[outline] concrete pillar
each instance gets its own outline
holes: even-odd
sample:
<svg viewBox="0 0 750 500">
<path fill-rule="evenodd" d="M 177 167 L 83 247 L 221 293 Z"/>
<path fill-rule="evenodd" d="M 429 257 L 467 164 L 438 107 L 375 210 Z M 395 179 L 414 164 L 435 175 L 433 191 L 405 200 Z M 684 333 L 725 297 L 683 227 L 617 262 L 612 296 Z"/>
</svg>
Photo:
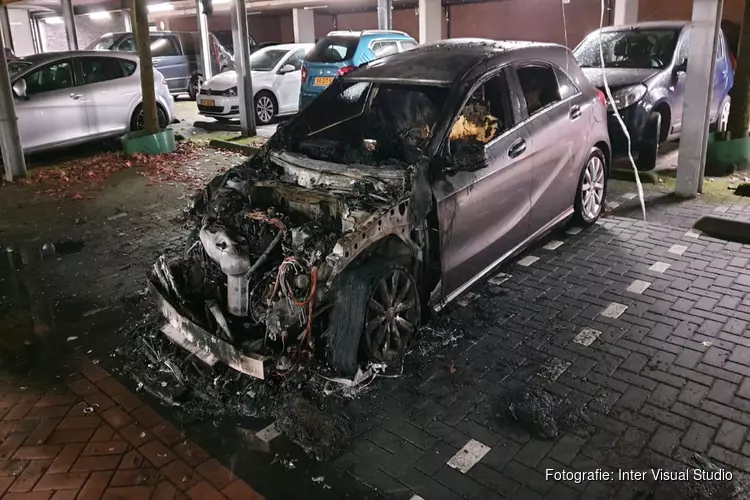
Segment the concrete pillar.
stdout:
<svg viewBox="0 0 750 500">
<path fill-rule="evenodd" d="M 9 47 L 12 51 L 14 47 L 13 45 L 11 27 L 10 21 L 8 13 L 8 7 L 0 5 L 0 35 L 2 36 L 4 43 L 4 47 Z"/>
<path fill-rule="evenodd" d="M 421 44 L 439 41 L 442 37 L 442 11 L 441 0 L 419 0 L 419 41 Z"/>
<path fill-rule="evenodd" d="M 231 21 L 235 61 L 235 69 L 238 79 L 238 94 L 240 105 L 241 136 L 250 137 L 256 135 L 256 130 L 254 106 L 254 97 L 249 59 L 249 53 L 247 15 L 245 0 L 234 0 L 234 4 L 231 10 Z"/>
<path fill-rule="evenodd" d="M 378 29 L 385 30 L 393 30 L 392 19 L 392 0 L 378 0 L 377 3 Z"/>
<path fill-rule="evenodd" d="M 295 43 L 315 43 L 314 10 L 307 10 L 299 8 L 292 9 L 294 39 Z"/>
<path fill-rule="evenodd" d="M 205 12 L 202 0 L 196 0 L 196 8 L 198 25 L 200 42 L 200 49 L 204 80 L 208 80 L 212 75 L 211 53 L 212 49 L 209 37 L 208 22 L 208 18 Z"/>
<path fill-rule="evenodd" d="M 712 102 L 715 64 L 724 0 L 693 0 L 692 24 L 687 71 L 690 78 L 686 78 L 681 137 L 679 152 L 675 194 L 685 197 L 693 197 L 702 191 L 703 175 L 709 131 L 710 110 Z"/>
<path fill-rule="evenodd" d="M 76 30 L 72 0 L 61 0 L 62 11 L 68 43 L 69 50 L 79 50 L 77 34 Z"/>
<path fill-rule="evenodd" d="M 124 30 L 127 32 L 131 32 L 134 30 L 132 29 L 131 14 L 130 9 L 123 9 L 121 12 L 123 20 Z"/>
<path fill-rule="evenodd" d="M 638 16 L 639 0 L 615 0 L 614 17 L 614 25 L 626 25 L 638 23 Z"/>
<path fill-rule="evenodd" d="M 0 37 L 0 146 L 5 172 L 5 179 L 10 182 L 16 179 L 26 177 L 27 171 L 19 133 L 13 93 L 6 59 L 4 54 L 5 48 L 2 37 Z"/>
</svg>

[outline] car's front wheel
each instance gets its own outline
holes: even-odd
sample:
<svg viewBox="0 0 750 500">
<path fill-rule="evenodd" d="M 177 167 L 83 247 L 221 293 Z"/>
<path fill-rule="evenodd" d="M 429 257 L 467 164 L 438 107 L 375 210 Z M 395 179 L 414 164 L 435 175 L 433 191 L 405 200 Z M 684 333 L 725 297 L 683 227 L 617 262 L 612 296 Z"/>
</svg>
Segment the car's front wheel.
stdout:
<svg viewBox="0 0 750 500">
<path fill-rule="evenodd" d="M 271 123 L 278 113 L 278 109 L 276 100 L 271 92 L 263 91 L 257 94 L 255 100 L 255 111 L 257 124 L 262 125 L 267 125 Z"/>
<path fill-rule="evenodd" d="M 603 211 L 605 201 L 607 182 L 607 178 L 606 161 L 604 153 L 598 148 L 594 148 L 590 154 L 580 176 L 574 207 L 575 211 L 575 221 L 580 224 L 589 225 L 593 223 L 599 218 Z"/>
<path fill-rule="evenodd" d="M 722 133 L 726 132 L 728 128 L 729 117 L 731 109 L 731 99 L 728 95 L 723 101 L 720 108 L 715 127 L 717 132 Z"/>
<path fill-rule="evenodd" d="M 638 152 L 637 169 L 643 171 L 650 171 L 655 169 L 658 157 L 658 150 L 661 140 L 662 116 L 658 111 L 651 114 L 644 130 L 644 132 Z"/>
<path fill-rule="evenodd" d="M 335 291 L 334 304 L 330 315 L 326 351 L 328 362 L 339 372 L 348 376 L 356 373 L 360 359 L 380 363 L 400 360 L 416 334 L 421 318 L 421 303 L 416 281 L 406 268 L 392 261 L 380 258 L 372 258 L 367 262 L 346 270 L 339 278 Z"/>
<path fill-rule="evenodd" d="M 145 117 L 142 103 L 141 105 L 140 103 L 136 108 L 131 118 L 131 123 L 130 125 L 131 131 L 143 130 L 145 123 Z M 169 124 L 169 120 L 166 111 L 161 106 L 157 104 L 157 115 L 158 125 L 160 129 L 165 129 Z"/>
</svg>

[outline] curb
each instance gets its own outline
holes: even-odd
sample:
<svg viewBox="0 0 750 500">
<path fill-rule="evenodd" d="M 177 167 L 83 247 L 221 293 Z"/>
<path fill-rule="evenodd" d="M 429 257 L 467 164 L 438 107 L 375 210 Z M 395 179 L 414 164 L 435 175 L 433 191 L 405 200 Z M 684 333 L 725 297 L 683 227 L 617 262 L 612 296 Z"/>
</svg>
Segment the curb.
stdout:
<svg viewBox="0 0 750 500">
<path fill-rule="evenodd" d="M 242 154 L 248 156 L 253 156 L 259 152 L 260 148 L 253 146 L 234 143 L 230 141 L 221 140 L 215 139 L 209 140 L 208 146 L 215 149 L 219 149 L 226 150 Z"/>
</svg>

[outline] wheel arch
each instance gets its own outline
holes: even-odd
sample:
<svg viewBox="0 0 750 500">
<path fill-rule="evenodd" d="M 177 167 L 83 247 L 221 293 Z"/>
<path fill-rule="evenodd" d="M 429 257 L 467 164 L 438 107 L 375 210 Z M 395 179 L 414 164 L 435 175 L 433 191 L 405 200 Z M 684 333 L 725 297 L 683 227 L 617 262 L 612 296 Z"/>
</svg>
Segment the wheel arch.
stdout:
<svg viewBox="0 0 750 500">
<path fill-rule="evenodd" d="M 672 113 L 670 104 L 665 100 L 661 100 L 654 105 L 652 112 L 659 113 L 662 117 L 662 124 L 660 132 L 660 144 L 666 141 L 670 134 L 672 129 Z"/>
</svg>

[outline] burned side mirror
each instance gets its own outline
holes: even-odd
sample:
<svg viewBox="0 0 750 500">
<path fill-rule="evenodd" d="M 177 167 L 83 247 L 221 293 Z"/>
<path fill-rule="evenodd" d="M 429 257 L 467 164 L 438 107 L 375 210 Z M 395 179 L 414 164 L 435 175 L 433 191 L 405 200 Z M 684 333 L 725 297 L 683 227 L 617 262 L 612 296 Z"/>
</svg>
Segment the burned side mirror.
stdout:
<svg viewBox="0 0 750 500">
<path fill-rule="evenodd" d="M 462 171 L 467 172 L 473 172 L 488 167 L 489 163 L 484 146 L 481 142 L 469 140 L 455 140 L 449 142 L 450 155 L 442 159 L 442 171 L 449 175 Z"/>
</svg>

